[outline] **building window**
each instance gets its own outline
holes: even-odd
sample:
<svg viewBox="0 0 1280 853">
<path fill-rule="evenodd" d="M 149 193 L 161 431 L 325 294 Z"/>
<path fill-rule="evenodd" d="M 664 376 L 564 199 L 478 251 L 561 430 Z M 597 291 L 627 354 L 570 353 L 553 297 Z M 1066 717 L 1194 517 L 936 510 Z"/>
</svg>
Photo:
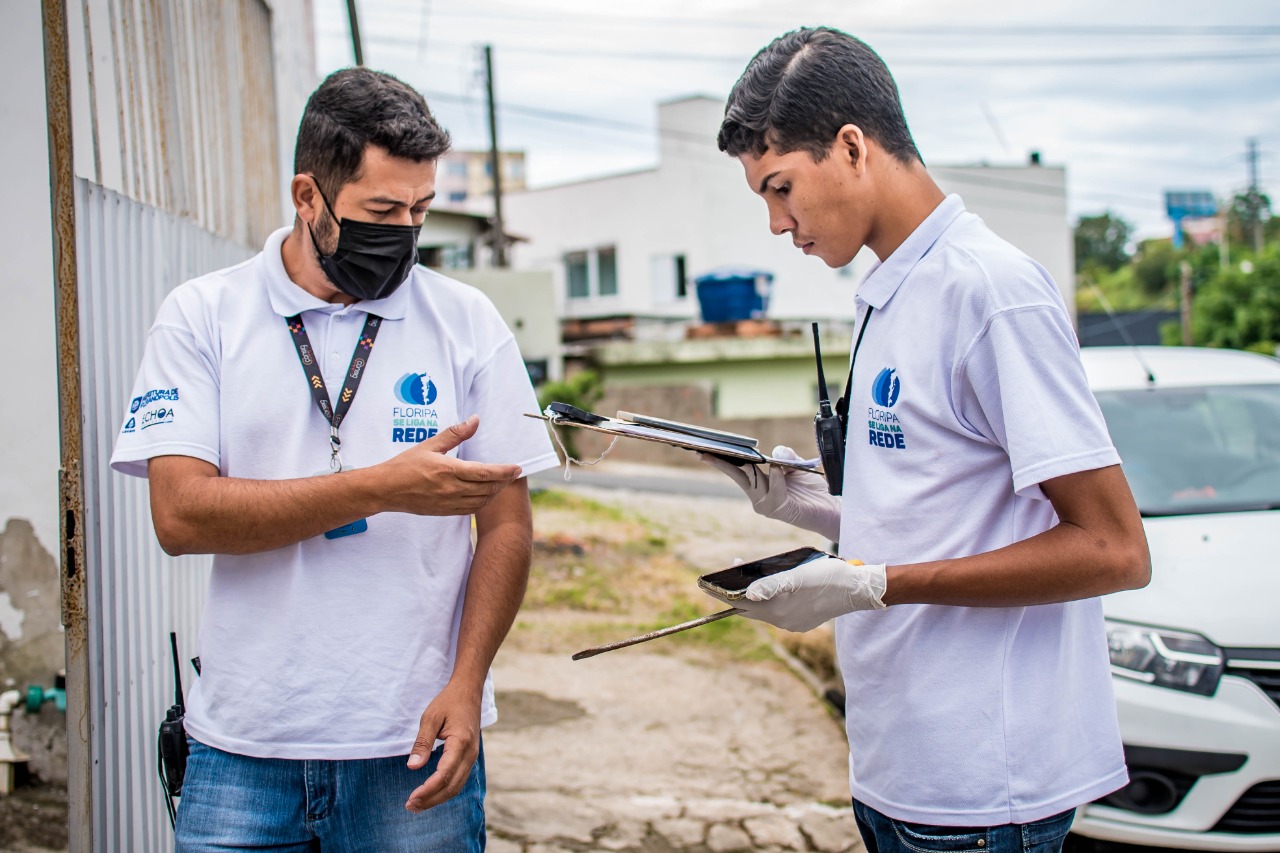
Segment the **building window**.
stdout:
<svg viewBox="0 0 1280 853">
<path fill-rule="evenodd" d="M 588 297 L 590 293 L 588 273 L 588 260 L 586 252 L 576 252 L 565 255 L 566 274 L 568 293 L 568 299 L 579 299 Z"/>
<path fill-rule="evenodd" d="M 618 293 L 616 258 L 616 249 L 612 247 L 605 247 L 597 250 L 598 262 L 598 296 L 612 296 Z"/>
<path fill-rule="evenodd" d="M 523 181 L 524 177 L 524 160 L 513 158 L 506 161 L 506 176 L 515 182 Z"/>
<path fill-rule="evenodd" d="M 471 244 L 456 244 L 442 247 L 441 266 L 445 269 L 458 270 L 474 268 L 474 259 Z"/>
<path fill-rule="evenodd" d="M 448 193 L 448 201 L 451 203 L 456 203 L 465 202 L 468 197 L 468 193 L 465 191 L 452 191 Z"/>
<path fill-rule="evenodd" d="M 687 298 L 690 290 L 687 272 L 686 258 L 684 254 L 664 254 L 651 255 L 651 278 L 653 298 L 654 302 L 660 304 L 668 304 Z"/>
<path fill-rule="evenodd" d="M 537 386 L 541 385 L 547 381 L 548 377 L 548 359 L 536 359 L 534 360 L 525 360 L 525 366 L 532 385 Z"/>
<path fill-rule="evenodd" d="M 449 160 L 446 164 L 446 174 L 453 177 L 466 177 L 468 169 L 466 160 Z"/>
</svg>

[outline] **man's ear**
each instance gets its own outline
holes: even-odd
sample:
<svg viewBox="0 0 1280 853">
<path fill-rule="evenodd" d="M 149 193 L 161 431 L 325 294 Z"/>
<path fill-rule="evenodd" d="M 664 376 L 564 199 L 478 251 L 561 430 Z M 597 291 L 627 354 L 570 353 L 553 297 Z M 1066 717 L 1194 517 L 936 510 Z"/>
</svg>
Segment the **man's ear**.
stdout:
<svg viewBox="0 0 1280 853">
<path fill-rule="evenodd" d="M 858 172 L 863 171 L 866 167 L 867 141 L 862 131 L 858 126 L 851 124 L 845 124 L 838 132 L 835 148 L 842 161 L 847 163 Z"/>
<path fill-rule="evenodd" d="M 298 216 L 304 221 L 314 226 L 319 217 L 322 201 L 318 193 L 314 179 L 309 175 L 299 174 L 292 177 L 290 189 L 291 198 Z"/>
</svg>

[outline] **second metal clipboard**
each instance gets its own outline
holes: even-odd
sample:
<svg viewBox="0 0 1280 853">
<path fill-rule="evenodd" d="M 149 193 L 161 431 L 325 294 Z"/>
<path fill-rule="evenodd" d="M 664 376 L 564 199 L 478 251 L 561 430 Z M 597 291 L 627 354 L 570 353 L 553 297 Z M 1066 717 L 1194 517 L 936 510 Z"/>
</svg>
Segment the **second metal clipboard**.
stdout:
<svg viewBox="0 0 1280 853">
<path fill-rule="evenodd" d="M 770 464 L 822 474 L 822 468 L 815 462 L 774 459 L 754 449 L 692 435 L 605 417 L 600 424 L 590 424 L 567 417 L 527 413 L 526 416 L 547 421 L 554 426 L 568 426 L 590 430 L 616 436 L 631 437 L 710 454 L 732 462 L 740 461 L 747 464 Z"/>
</svg>

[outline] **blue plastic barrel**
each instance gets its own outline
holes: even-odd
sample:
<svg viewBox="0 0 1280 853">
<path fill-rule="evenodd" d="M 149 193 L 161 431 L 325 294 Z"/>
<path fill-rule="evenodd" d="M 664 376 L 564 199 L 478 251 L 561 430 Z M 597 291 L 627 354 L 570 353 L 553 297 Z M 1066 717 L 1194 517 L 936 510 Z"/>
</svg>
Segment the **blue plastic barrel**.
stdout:
<svg viewBox="0 0 1280 853">
<path fill-rule="evenodd" d="M 703 323 L 720 323 L 762 318 L 766 315 L 773 277 L 770 272 L 740 267 L 721 267 L 694 279 Z"/>
</svg>

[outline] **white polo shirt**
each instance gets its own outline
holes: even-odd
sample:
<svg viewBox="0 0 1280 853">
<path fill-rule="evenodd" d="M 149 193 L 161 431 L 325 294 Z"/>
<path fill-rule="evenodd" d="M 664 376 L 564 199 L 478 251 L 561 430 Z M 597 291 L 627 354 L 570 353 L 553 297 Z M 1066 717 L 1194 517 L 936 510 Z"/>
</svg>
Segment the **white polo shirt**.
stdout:
<svg viewBox="0 0 1280 853">
<path fill-rule="evenodd" d="M 537 402 L 512 334 L 485 295 L 419 265 L 391 297 L 344 306 L 320 301 L 289 280 L 280 254 L 287 227 L 270 236 L 262 253 L 241 264 L 185 283 L 168 294 L 154 322 L 111 463 L 119 472 L 145 477 L 149 457 L 180 454 L 208 461 L 227 477 L 271 480 L 304 477 L 329 469 L 329 427 L 314 401 L 284 318 L 300 312 L 331 398 L 337 397 L 368 311 L 384 319 L 341 433 L 345 466 L 371 467 L 475 413 L 481 418 L 478 433 L 453 452 L 462 459 L 520 465 L 525 476 L 558 464 L 543 424 L 522 415 L 537 411 Z M 470 516 L 436 517 L 386 512 L 369 518 L 366 532 L 334 539 L 319 536 L 265 553 L 215 556 L 200 636 L 201 672 L 187 698 L 186 729 L 196 739 L 223 750 L 251 756 L 302 759 L 346 759 L 407 755 L 417 734 L 420 715 L 450 677 L 472 551 Z M 485 681 L 481 724 L 496 721 L 491 681 Z"/>
<path fill-rule="evenodd" d="M 1055 511 L 1037 484 L 1051 478 L 1120 463 L 1097 405 L 1087 386 L 1076 339 L 1058 290 L 1045 269 L 991 232 L 956 196 L 948 196 L 885 262 L 872 269 L 856 293 L 859 324 L 874 305 L 854 366 L 840 542 L 843 556 L 892 565 L 955 558 L 987 552 L 1039 534 L 1056 523 Z M 1060 604 L 996 609 L 908 604 L 842 616 L 836 624 L 839 659 L 847 687 L 852 790 L 855 798 L 896 819 L 933 825 L 978 826 L 1032 822 L 1101 797 L 1127 782 L 1117 723 L 1100 598 Z"/>
</svg>

